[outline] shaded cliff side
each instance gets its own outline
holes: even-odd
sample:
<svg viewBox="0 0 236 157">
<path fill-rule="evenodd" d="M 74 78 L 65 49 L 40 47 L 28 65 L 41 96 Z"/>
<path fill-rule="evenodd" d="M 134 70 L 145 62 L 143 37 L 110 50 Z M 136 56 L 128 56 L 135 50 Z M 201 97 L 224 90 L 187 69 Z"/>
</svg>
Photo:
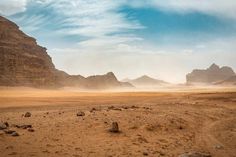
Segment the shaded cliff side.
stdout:
<svg viewBox="0 0 236 157">
<path fill-rule="evenodd" d="M 225 80 L 235 75 L 235 73 L 232 68 L 225 66 L 221 67 L 221 68 L 217 65 L 216 64 L 212 64 L 209 68 L 205 69 L 198 69 L 194 70 L 186 76 L 187 84 L 203 83 L 206 84 L 213 84 L 217 82 Z"/>
<path fill-rule="evenodd" d="M 128 83 L 120 83 L 112 72 L 103 75 L 91 76 L 86 78 L 80 75 L 70 75 L 63 71 L 57 70 L 54 65 L 50 56 L 46 53 L 46 48 L 39 46 L 34 38 L 28 36 L 22 32 L 16 24 L 10 21 L 5 18 L 0 16 L 0 86 L 19 86 L 42 87 L 59 87 L 70 86 L 83 88 L 96 89 L 127 87 L 132 87 L 132 85 Z"/>
</svg>

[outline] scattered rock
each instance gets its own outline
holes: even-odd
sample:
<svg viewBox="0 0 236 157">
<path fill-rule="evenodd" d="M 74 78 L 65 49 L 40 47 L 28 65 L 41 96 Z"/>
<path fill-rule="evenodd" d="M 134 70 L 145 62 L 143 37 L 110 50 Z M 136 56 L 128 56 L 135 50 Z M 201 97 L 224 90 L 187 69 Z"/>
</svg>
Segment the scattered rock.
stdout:
<svg viewBox="0 0 236 157">
<path fill-rule="evenodd" d="M 2 130 L 7 129 L 8 126 L 4 123 L 0 122 L 0 130 Z"/>
<path fill-rule="evenodd" d="M 133 105 L 129 108 L 135 109 L 140 108 L 138 107 L 134 105 Z"/>
<path fill-rule="evenodd" d="M 148 156 L 148 153 L 147 152 L 143 152 L 144 157 L 145 156 Z"/>
<path fill-rule="evenodd" d="M 85 113 L 81 111 L 80 110 L 77 114 L 77 116 L 85 116 Z"/>
<path fill-rule="evenodd" d="M 11 134 L 15 132 L 14 130 L 5 130 L 4 132 L 7 134 Z"/>
<path fill-rule="evenodd" d="M 8 127 L 9 127 L 9 123 L 8 122 L 4 122 L 4 124 Z"/>
<path fill-rule="evenodd" d="M 92 112 L 93 112 L 97 110 L 96 108 L 93 108 L 89 111 Z"/>
<path fill-rule="evenodd" d="M 211 155 L 207 153 L 193 152 L 187 152 L 189 153 L 185 153 L 181 155 L 178 156 L 180 157 L 213 157 Z"/>
<path fill-rule="evenodd" d="M 113 106 L 109 106 L 108 109 L 109 110 L 114 110 L 123 111 L 121 110 L 123 109 L 119 108 Z"/>
<path fill-rule="evenodd" d="M 119 133 L 120 131 L 119 132 L 119 127 L 117 122 L 112 122 L 111 129 L 109 131 L 113 133 Z"/>
<path fill-rule="evenodd" d="M 26 129 L 30 132 L 34 132 L 35 130 L 32 128 L 31 128 Z"/>
<path fill-rule="evenodd" d="M 12 133 L 11 136 L 19 136 L 19 135 L 16 131 Z"/>
<path fill-rule="evenodd" d="M 24 115 L 24 117 L 31 117 L 31 113 L 30 112 L 26 112 Z"/>
<path fill-rule="evenodd" d="M 13 125 L 18 128 L 25 129 L 32 128 L 32 125 Z"/>
<path fill-rule="evenodd" d="M 12 136 L 19 136 L 19 135 L 16 131 L 12 130 L 7 130 L 3 131 L 7 134 L 10 134 Z"/>
<path fill-rule="evenodd" d="M 125 109 L 128 109 L 128 106 L 124 106 L 121 108 Z"/>
</svg>

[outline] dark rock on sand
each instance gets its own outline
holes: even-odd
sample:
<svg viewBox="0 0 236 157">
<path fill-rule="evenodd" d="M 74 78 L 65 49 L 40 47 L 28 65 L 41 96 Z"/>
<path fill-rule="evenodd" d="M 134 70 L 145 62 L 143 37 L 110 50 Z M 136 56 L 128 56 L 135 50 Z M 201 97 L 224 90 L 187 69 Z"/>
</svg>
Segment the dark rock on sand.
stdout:
<svg viewBox="0 0 236 157">
<path fill-rule="evenodd" d="M 24 129 L 32 128 L 32 125 L 15 125 L 15 127 L 19 128 Z"/>
<path fill-rule="evenodd" d="M 5 130 L 4 132 L 7 134 L 11 134 L 15 132 L 14 130 Z"/>
<path fill-rule="evenodd" d="M 8 127 L 9 127 L 9 123 L 8 122 L 4 122 L 4 124 Z"/>
<path fill-rule="evenodd" d="M 7 128 L 8 126 L 4 123 L 0 123 L 0 130 L 8 129 Z"/>
<path fill-rule="evenodd" d="M 81 111 L 77 113 L 77 116 L 85 116 L 85 113 Z"/>
<path fill-rule="evenodd" d="M 12 130 L 7 130 L 3 131 L 7 134 L 10 134 L 12 136 L 19 136 L 19 135 L 16 131 Z"/>
<path fill-rule="evenodd" d="M 143 152 L 144 157 L 145 156 L 148 156 L 148 153 L 147 152 Z"/>
<path fill-rule="evenodd" d="M 32 128 L 31 128 L 26 129 L 30 132 L 34 132 L 35 130 Z"/>
<path fill-rule="evenodd" d="M 119 130 L 119 126 L 117 122 L 112 122 L 112 123 L 111 127 L 109 131 L 113 133 L 119 133 L 120 131 Z"/>
<path fill-rule="evenodd" d="M 19 136 L 19 135 L 16 131 L 12 133 L 11 136 Z"/>
<path fill-rule="evenodd" d="M 24 115 L 24 117 L 31 117 L 31 113 L 30 112 L 26 112 Z"/>
</svg>

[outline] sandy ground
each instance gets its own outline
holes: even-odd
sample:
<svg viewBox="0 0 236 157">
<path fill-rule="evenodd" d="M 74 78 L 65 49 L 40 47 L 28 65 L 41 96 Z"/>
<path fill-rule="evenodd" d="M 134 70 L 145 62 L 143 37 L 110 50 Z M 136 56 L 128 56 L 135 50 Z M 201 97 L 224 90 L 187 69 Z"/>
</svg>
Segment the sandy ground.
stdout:
<svg viewBox="0 0 236 157">
<path fill-rule="evenodd" d="M 10 126 L 8 129 L 16 131 L 20 136 L 13 137 L 9 134 L 5 134 L 3 130 L 0 130 L 0 157 L 14 156 L 19 157 L 101 157 L 126 156 L 129 157 L 147 156 L 156 157 L 161 156 L 172 157 L 176 157 L 186 152 L 200 152 L 209 154 L 214 157 L 236 157 L 236 90 L 232 89 L 228 90 L 224 89 L 219 90 L 196 90 L 173 92 L 89 92 L 42 90 L 27 89 L 25 88 L 16 89 L 0 88 L 0 122 L 8 122 Z M 109 132 L 112 122 L 118 122 L 120 130 L 119 134 Z M 25 129 L 15 127 L 15 125 L 22 125 L 24 124 L 31 125 L 35 132 L 31 132 Z M 30 112 L 33 116 L 27 117 L 22 116 L 25 112 Z M 79 116 L 75 115 L 80 111 L 84 111 L 85 116 Z"/>
</svg>

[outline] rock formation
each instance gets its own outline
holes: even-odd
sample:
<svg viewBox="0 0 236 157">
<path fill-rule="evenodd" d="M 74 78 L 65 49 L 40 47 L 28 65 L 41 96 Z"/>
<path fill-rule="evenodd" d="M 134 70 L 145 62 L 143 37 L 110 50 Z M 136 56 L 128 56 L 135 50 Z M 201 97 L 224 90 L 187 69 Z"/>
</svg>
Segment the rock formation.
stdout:
<svg viewBox="0 0 236 157">
<path fill-rule="evenodd" d="M 235 76 L 231 76 L 231 77 L 225 80 L 218 82 L 215 83 L 215 85 L 236 85 L 236 74 Z"/>
<path fill-rule="evenodd" d="M 131 87 L 130 83 L 123 83 L 118 81 L 113 73 L 111 72 L 104 75 L 91 76 L 86 78 L 80 75 L 70 75 L 65 72 L 57 70 L 52 62 L 51 57 L 46 53 L 46 48 L 39 46 L 34 38 L 28 36 L 21 31 L 20 31 L 18 26 L 12 22 L 0 16 L 0 86 L 19 86 L 42 87 L 60 87 L 69 86 L 93 89 L 100 89 L 118 87 Z"/>
<path fill-rule="evenodd" d="M 217 65 L 216 64 L 212 64 L 208 69 L 204 70 L 200 70 L 198 69 L 194 70 L 186 76 L 187 84 L 197 84 L 201 83 L 206 84 L 213 84 L 217 82 L 225 80 L 235 75 L 235 73 L 232 69 L 232 68 L 225 66 L 221 67 L 221 68 Z"/>
<path fill-rule="evenodd" d="M 47 53 L 45 48 L 37 45 L 36 40 L 28 36 L 19 30 L 18 26 L 12 22 L 0 16 L 0 85 L 3 86 L 50 86 L 56 84 L 54 72 L 55 72 L 55 68 L 50 57 Z"/>
<path fill-rule="evenodd" d="M 168 85 L 168 83 L 164 81 L 152 78 L 146 75 L 144 75 L 140 77 L 132 80 L 130 79 L 125 79 L 122 81 L 128 82 L 135 86 L 136 87 L 150 87 L 161 86 Z"/>
</svg>

